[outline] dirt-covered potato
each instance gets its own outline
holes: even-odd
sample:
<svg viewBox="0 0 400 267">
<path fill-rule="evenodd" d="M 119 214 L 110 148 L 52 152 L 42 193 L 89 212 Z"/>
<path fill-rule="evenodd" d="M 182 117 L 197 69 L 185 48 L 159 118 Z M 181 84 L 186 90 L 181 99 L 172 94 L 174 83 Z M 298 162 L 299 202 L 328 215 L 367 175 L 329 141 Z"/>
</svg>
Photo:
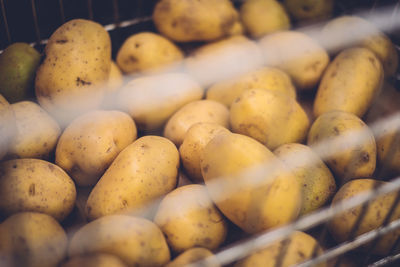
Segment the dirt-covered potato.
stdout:
<svg viewBox="0 0 400 267">
<path fill-rule="evenodd" d="M 354 16 L 342 16 L 329 21 L 322 30 L 322 43 L 327 50 L 334 53 L 349 47 L 364 47 L 369 49 L 375 53 L 377 57 L 381 60 L 385 74 L 388 77 L 394 75 L 397 69 L 398 63 L 398 56 L 396 48 L 389 38 L 372 23 L 360 17 Z"/>
<path fill-rule="evenodd" d="M 8 154 L 13 158 L 33 158 L 48 159 L 52 151 L 53 152 L 58 140 L 61 130 L 57 122 L 44 110 L 36 103 L 29 101 L 23 101 L 12 104 L 11 107 L 13 109 L 16 119 L 17 132 L 12 143 L 11 142 Z"/>
<path fill-rule="evenodd" d="M 12 110 L 11 106 L 5 98 L 0 94 L 0 160 L 6 155 L 13 140 L 17 131 L 15 115 L 13 110 Z"/>
<path fill-rule="evenodd" d="M 75 19 L 67 22 L 58 28 L 51 36 L 45 48 L 45 57 L 43 62 L 39 67 L 36 74 L 35 87 L 37 99 L 42 107 L 57 119 L 62 126 L 66 125 L 75 117 L 89 110 L 97 108 L 101 105 L 107 85 L 111 63 L 111 44 L 110 37 L 108 33 L 101 24 L 92 21 L 81 19 Z"/>
<path fill-rule="evenodd" d="M 140 130 L 148 131 L 160 129 L 171 116 L 181 107 L 190 102 L 201 99 L 203 95 L 203 88 L 187 74 L 181 73 L 169 73 L 163 74 L 140 77 L 131 81 L 121 89 L 116 98 L 118 107 L 130 114 Z"/>
<path fill-rule="evenodd" d="M 251 89 L 243 92 L 240 97 L 233 102 L 230 109 L 230 122 L 233 132 L 238 133 L 252 137 L 265 145 L 270 149 L 274 149 L 282 144 L 296 142 L 301 142 L 306 138 L 309 127 L 309 121 L 305 112 L 292 96 L 276 91 L 268 91 L 256 89 Z"/>
<path fill-rule="evenodd" d="M 229 128 L 229 110 L 222 104 L 218 102 L 211 100 L 197 100 L 189 103 L 180 108 L 177 112 L 170 117 L 165 126 L 163 135 L 174 143 L 179 147 L 182 143 L 187 131 L 193 125 L 200 122 L 209 123 L 213 123 L 218 124 L 226 128 Z"/>
<path fill-rule="evenodd" d="M 310 235 L 299 231 L 295 231 L 287 239 L 276 241 L 259 251 L 257 251 L 236 263 L 233 267 L 273 267 L 278 265 L 284 267 L 294 266 L 321 254 L 323 251 L 316 240 Z M 321 263 L 316 266 L 318 267 L 327 267 L 326 263 Z M 282 250 L 284 250 L 284 254 L 280 257 Z M 281 259 L 280 263 L 277 262 Z M 316 255 L 313 255 L 315 251 Z"/>
<path fill-rule="evenodd" d="M 128 114 L 118 111 L 99 111 L 92 111 L 76 118 L 64 131 L 60 137 L 56 150 L 56 156 L 55 160 L 56 164 L 65 170 L 78 185 L 83 186 L 94 185 L 121 151 L 135 140 L 137 136 L 137 130 L 134 122 Z"/>
<path fill-rule="evenodd" d="M 119 49 L 116 57 L 116 61 L 119 67 L 123 72 L 128 74 L 152 72 L 160 71 L 164 68 L 170 68 L 174 64 L 176 64 L 183 59 L 183 53 L 176 45 L 166 38 L 158 34 L 150 32 L 141 32 L 131 36 L 125 40 L 121 47 Z"/>
<path fill-rule="evenodd" d="M 289 30 L 290 26 L 290 20 L 288 15 L 285 9 L 282 4 L 277 1 L 273 0 L 247 0 L 241 5 L 240 10 L 240 17 L 243 24 L 246 30 L 252 38 L 257 38 L 276 31 L 285 30 Z"/>
<path fill-rule="evenodd" d="M 117 257 L 111 254 L 101 253 L 94 253 L 96 254 L 91 254 L 79 256 L 76 256 L 71 258 L 66 262 L 61 265 L 61 267 L 116 267 L 127 267 L 127 265 Z"/>
<path fill-rule="evenodd" d="M 37 159 L 16 159 L 0 163 L 0 211 L 5 214 L 8 215 L 23 211 L 32 211 L 45 213 L 61 221 L 71 212 L 74 206 L 76 197 L 76 190 L 72 179 L 58 166 L 49 162 Z"/>
<path fill-rule="evenodd" d="M 353 236 L 351 238 L 350 234 L 356 222 L 363 212 L 363 207 L 360 205 L 356 207 L 338 214 L 328 223 L 328 229 L 336 241 L 340 243 L 344 242 L 352 238 L 373 230 L 383 225 L 396 199 L 398 192 L 391 192 L 378 197 L 369 202 L 366 210 Z M 348 200 L 361 194 L 369 192 L 387 183 L 382 181 L 371 179 L 356 179 L 349 182 L 342 186 L 336 194 L 332 202 L 332 206 Z M 396 241 L 400 236 L 400 230 L 396 229 L 381 237 L 374 248 L 370 251 L 367 249 L 370 253 L 382 255 L 387 255 Z M 391 222 L 400 218 L 400 206 L 396 205 L 388 220 Z M 368 244 L 363 247 L 368 248 Z"/>
<path fill-rule="evenodd" d="M 180 187 L 172 191 L 165 196 L 161 202 L 157 212 L 153 221 L 160 227 L 166 237 L 167 242 L 172 250 L 179 253 L 191 248 L 198 247 L 203 247 L 211 250 L 215 250 L 224 242 L 227 232 L 227 224 L 223 216 L 213 203 L 208 194 L 206 187 L 203 185 L 194 184 Z"/>
<path fill-rule="evenodd" d="M 369 108 L 381 89 L 383 82 L 383 70 L 380 62 L 373 52 L 365 48 L 351 48 L 343 51 L 329 64 L 321 80 L 314 102 L 314 116 L 317 117 L 326 112 L 336 110 L 340 110 L 353 113 L 361 118 Z"/>
<path fill-rule="evenodd" d="M 172 190 L 176 187 L 179 164 L 179 152 L 173 143 L 164 137 L 154 136 L 145 136 L 138 139 L 123 150 L 115 159 L 111 165 L 100 179 L 91 192 L 86 205 L 86 211 L 89 219 L 95 219 L 107 215 L 124 212 L 137 213 L 146 212 L 151 206 L 153 200 L 164 195 Z"/>
<path fill-rule="evenodd" d="M 221 267 L 221 265 L 218 261 L 217 259 L 212 252 L 207 249 L 198 247 L 190 249 L 189 249 L 184 252 L 176 257 L 176 258 L 165 266 L 166 267 L 182 267 L 186 266 L 190 264 L 201 264 L 202 267 Z"/>
<path fill-rule="evenodd" d="M 15 266 L 38 267 L 56 267 L 66 256 L 68 242 L 66 233 L 59 223 L 55 219 L 48 215 L 34 212 L 22 212 L 13 215 L 5 220 L 0 226 L 0 246 L 1 256 L 0 258 L 2 266 Z"/>
<path fill-rule="evenodd" d="M 300 32 L 292 31 L 283 31 L 281 32 L 273 33 L 263 37 L 260 41 L 260 46 L 263 52 L 265 63 L 269 66 L 278 67 L 290 75 L 297 89 L 302 90 L 308 90 L 312 89 L 316 86 L 329 62 L 329 57 L 326 51 L 314 40 L 305 34 Z"/>
<path fill-rule="evenodd" d="M 285 7 L 293 18 L 300 21 L 305 21 L 309 22 L 328 18 L 332 15 L 333 9 L 334 0 L 284 0 L 283 3 Z M 347 29 L 343 29 L 344 32 Z"/>
<path fill-rule="evenodd" d="M 200 183 L 204 182 L 201 171 L 200 161 L 204 148 L 211 139 L 217 134 L 221 131 L 230 131 L 225 128 L 217 124 L 211 123 L 200 123 L 195 124 L 189 128 L 186 134 L 182 144 L 179 148 L 180 155 L 183 166 L 185 170 L 193 181 Z"/>
<path fill-rule="evenodd" d="M 153 21 L 158 31 L 170 39 L 180 42 L 203 41 L 212 41 L 229 35 L 239 18 L 239 16 L 230 0 L 204 0 L 200 1 L 194 0 L 162 0 L 157 3 L 153 12 Z"/>
<path fill-rule="evenodd" d="M 354 114 L 341 111 L 331 111 L 321 115 L 315 120 L 310 129 L 307 142 L 309 146 L 313 147 L 322 160 L 327 164 L 334 174 L 339 185 L 343 184 L 350 179 L 364 178 L 371 177 L 375 170 L 376 164 L 376 143 L 372 132 L 366 124 Z"/>
<path fill-rule="evenodd" d="M 219 132 L 205 147 L 201 161 L 202 173 L 211 198 L 223 214 L 231 221 L 248 233 L 254 233 L 283 225 L 297 218 L 301 207 L 301 189 L 297 179 L 290 173 L 286 169 L 282 162 L 270 151 L 263 145 L 254 139 L 243 135 L 223 132 Z"/>
<path fill-rule="evenodd" d="M 302 207 L 300 212 L 300 216 L 318 209 L 331 199 L 336 191 L 336 184 L 333 176 L 329 169 L 312 149 L 302 144 L 290 143 L 292 144 L 285 144 L 280 146 L 274 150 L 274 154 L 285 163 L 299 181 L 302 189 Z"/>
<path fill-rule="evenodd" d="M 247 73 L 236 78 L 218 82 L 209 87 L 206 93 L 206 98 L 208 99 L 217 101 L 224 104 L 228 107 L 230 107 L 233 101 L 241 95 L 245 90 L 252 89 L 258 89 L 280 91 L 296 98 L 296 90 L 291 81 L 290 77 L 286 73 L 276 68 L 268 67 L 264 67 L 257 70 Z"/>
<path fill-rule="evenodd" d="M 129 266 L 145 267 L 148 266 L 160 267 L 169 262 L 170 258 L 169 248 L 161 231 L 154 223 L 146 219 L 122 215 L 111 215 L 93 221 L 85 225 L 74 234 L 69 244 L 68 251 L 69 256 L 83 255 L 89 253 L 108 253 L 117 256 Z"/>
</svg>

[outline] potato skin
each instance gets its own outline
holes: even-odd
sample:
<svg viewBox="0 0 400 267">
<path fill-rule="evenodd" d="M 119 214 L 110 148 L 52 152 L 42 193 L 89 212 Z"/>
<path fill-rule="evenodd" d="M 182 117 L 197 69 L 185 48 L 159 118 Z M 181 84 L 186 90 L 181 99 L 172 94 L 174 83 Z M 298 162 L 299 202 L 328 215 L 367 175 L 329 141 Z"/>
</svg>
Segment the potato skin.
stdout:
<svg viewBox="0 0 400 267">
<path fill-rule="evenodd" d="M 322 146 L 316 151 L 333 172 L 337 180 L 338 184 L 343 184 L 351 179 L 371 177 L 375 170 L 376 164 L 376 143 L 373 134 L 366 124 L 356 116 L 351 113 L 340 111 L 330 111 L 319 116 L 312 125 L 308 135 L 307 145 L 312 146 Z"/>
<path fill-rule="evenodd" d="M 334 0 L 284 0 L 283 3 L 290 15 L 295 19 L 301 21 L 309 21 L 307 22 L 319 20 L 332 16 Z"/>
<path fill-rule="evenodd" d="M 181 73 L 169 73 L 163 74 L 140 77 L 131 81 L 123 87 L 117 95 L 117 103 L 120 108 L 130 114 L 140 130 L 149 131 L 156 130 L 162 128 L 166 122 L 176 111 L 187 103 L 201 99 L 203 95 L 203 88 L 187 74 Z"/>
<path fill-rule="evenodd" d="M 298 90 L 311 90 L 316 86 L 320 79 L 322 74 L 329 62 L 329 57 L 326 51 L 315 41 L 308 36 L 300 32 L 290 31 L 283 31 L 281 32 L 273 33 L 263 37 L 260 41 L 260 46 L 263 52 L 265 61 L 268 66 L 277 67 L 281 69 L 290 75 L 295 85 Z"/>
<path fill-rule="evenodd" d="M 273 149 L 285 143 L 301 142 L 306 138 L 310 123 L 306 114 L 302 107 L 298 104 L 294 98 L 280 92 L 259 90 L 259 88 L 243 91 L 242 95 L 233 102 L 230 109 L 230 122 L 233 132 L 249 136 L 266 145 L 269 149 Z"/>
<path fill-rule="evenodd" d="M 11 107 L 11 106 L 5 98 L 0 94 L 0 126 L 1 124 L 0 131 L 0 160 L 5 156 L 15 136 L 17 130 L 15 116 L 14 112 Z"/>
<path fill-rule="evenodd" d="M 211 198 L 223 214 L 231 221 L 248 233 L 255 233 L 285 224 L 297 218 L 301 205 L 301 188 L 297 180 L 286 170 L 284 165 L 264 145 L 249 137 L 238 134 L 220 132 L 205 147 L 201 161 L 202 173 Z"/>
<path fill-rule="evenodd" d="M 90 112 L 78 117 L 65 129 L 60 138 L 56 150 L 56 164 L 65 170 L 74 180 L 78 185 L 83 186 L 94 185 L 116 157 L 122 150 L 136 139 L 137 135 L 137 130 L 134 122 L 128 114 L 118 111 L 103 111 L 99 110 Z"/>
<path fill-rule="evenodd" d="M 280 91 L 296 98 L 296 90 L 289 77 L 286 73 L 276 68 L 264 67 L 257 70 L 249 72 L 240 76 L 239 78 L 230 79 L 225 81 L 218 82 L 212 85 L 206 92 L 206 98 L 208 99 L 217 101 L 225 105 L 229 108 L 235 99 L 239 97 L 245 90 L 252 89 L 258 89 Z"/>
<path fill-rule="evenodd" d="M 381 226 L 389 212 L 396 198 L 397 192 L 393 192 L 378 197 L 369 202 L 368 208 L 360 224 L 355 233 L 355 237 L 367 232 L 368 232 Z M 357 219 L 362 214 L 362 204 L 356 207 L 338 214 L 328 223 L 328 229 L 337 242 L 344 242 L 350 238 L 349 235 Z M 362 193 L 370 191 L 387 183 L 385 182 L 372 179 L 357 179 L 348 182 L 339 189 L 332 201 L 332 205 L 336 205 L 342 201 L 345 201 Z M 381 255 L 386 255 L 390 250 L 400 235 L 400 230 L 395 230 L 385 235 L 384 234 L 370 253 Z M 400 218 L 400 206 L 397 205 L 394 210 L 389 220 L 389 222 L 396 220 Z M 368 250 L 368 244 L 364 246 Z"/>
<path fill-rule="evenodd" d="M 196 264 L 201 261 L 201 266 L 206 267 L 221 267 L 221 266 L 217 259 L 212 252 L 207 249 L 198 247 L 194 248 L 189 249 L 182 253 L 178 256 L 172 261 L 165 266 L 166 267 L 182 267 L 186 266 L 190 264 Z"/>
<path fill-rule="evenodd" d="M 92 254 L 80 256 L 76 256 L 68 260 L 68 261 L 61 265 L 61 267 L 79 267 L 83 266 L 88 267 L 126 267 L 128 266 L 117 257 L 113 255 L 104 253 L 95 253 L 97 254 Z"/>
<path fill-rule="evenodd" d="M 180 147 L 183 141 L 187 131 L 193 125 L 200 122 L 209 123 L 215 123 L 220 125 L 226 128 L 229 128 L 229 111 L 225 106 L 218 102 L 211 100 L 197 100 L 189 103 L 180 108 L 177 112 L 170 117 L 165 126 L 163 134 L 166 138 L 170 139 L 173 143 Z"/>
<path fill-rule="evenodd" d="M 35 87 L 37 99 L 42 107 L 57 119 L 62 126 L 66 125 L 75 117 L 80 114 L 89 110 L 97 108 L 101 105 L 109 76 L 111 61 L 111 43 L 109 35 L 102 25 L 89 20 L 79 19 L 75 19 L 67 22 L 58 28 L 51 36 L 45 48 L 45 58 L 43 62 L 39 67 L 36 74 Z"/>
<path fill-rule="evenodd" d="M 3 266 L 16 266 L 39 267 L 56 267 L 66 256 L 68 242 L 66 234 L 64 230 L 54 218 L 45 214 L 33 212 L 22 212 L 13 215 L 5 220 L 0 226 L 0 250 L 2 253 L 2 262 Z"/>
<path fill-rule="evenodd" d="M 167 242 L 172 250 L 179 253 L 191 248 L 198 247 L 203 247 L 211 250 L 215 250 L 222 244 L 226 237 L 227 231 L 227 224 L 223 216 L 214 205 L 209 196 L 206 187 L 202 185 L 193 184 L 180 187 L 167 194 L 160 203 L 158 210 L 155 216 L 154 221 L 165 234 Z"/>
<path fill-rule="evenodd" d="M 61 132 L 60 126 L 58 124 L 49 114 L 36 103 L 29 101 L 23 101 L 12 104 L 11 106 L 14 112 L 16 118 L 17 132 L 13 142 L 12 142 L 8 153 L 11 158 L 30 158 L 49 159 L 50 153 L 54 150 Z"/>
<path fill-rule="evenodd" d="M 191 0 L 161 0 L 155 6 L 153 14 L 153 21 L 158 31 L 170 39 L 180 42 L 203 41 L 212 41 L 229 35 L 239 18 L 238 13 L 232 4 L 229 0 L 205 0 L 201 1 Z"/>
<path fill-rule="evenodd" d="M 111 215 L 100 218 L 85 225 L 74 234 L 69 244 L 68 251 L 69 256 L 73 256 L 91 253 L 108 253 L 117 256 L 129 266 L 135 266 L 139 267 L 146 266 L 162 266 L 170 261 L 170 254 L 168 246 L 160 229 L 152 222 L 146 219 L 122 215 Z"/>
<path fill-rule="evenodd" d="M 176 45 L 166 38 L 158 34 L 150 32 L 140 32 L 127 38 L 119 49 L 116 57 L 116 61 L 119 67 L 123 72 L 128 74 L 152 72 L 160 71 L 164 67 L 168 68 L 177 63 L 183 59 L 183 53 Z"/>
<path fill-rule="evenodd" d="M 378 58 L 369 50 L 365 48 L 351 48 L 343 51 L 329 64 L 323 76 L 314 101 L 314 116 L 317 117 L 326 112 L 334 110 L 339 110 L 353 113 L 361 118 L 365 113 L 381 90 L 384 76 L 382 66 Z"/>
<path fill-rule="evenodd" d="M 86 210 L 88 218 L 92 220 L 107 215 L 124 212 L 134 213 L 140 213 L 146 210 L 148 204 L 150 205 L 153 200 L 169 192 L 176 187 L 179 164 L 179 152 L 173 143 L 164 137 L 154 136 L 145 136 L 138 139 L 123 150 L 115 159 L 111 165 L 100 179 L 91 192 L 86 205 Z"/>
<path fill-rule="evenodd" d="M 75 186 L 72 180 L 61 168 L 56 165 L 46 161 L 37 159 L 16 159 L 0 163 L 0 210 L 8 215 L 24 211 L 41 212 L 49 215 L 61 221 L 71 212 L 74 206 L 76 197 L 76 191 Z"/>
<path fill-rule="evenodd" d="M 322 206 L 331 199 L 336 191 L 336 184 L 333 176 L 329 169 L 313 150 L 307 146 L 300 144 L 293 143 L 289 144 L 285 144 L 280 146 L 274 150 L 274 154 L 285 163 L 299 181 L 302 186 L 302 207 L 299 215 L 303 215 L 316 210 Z"/>
</svg>

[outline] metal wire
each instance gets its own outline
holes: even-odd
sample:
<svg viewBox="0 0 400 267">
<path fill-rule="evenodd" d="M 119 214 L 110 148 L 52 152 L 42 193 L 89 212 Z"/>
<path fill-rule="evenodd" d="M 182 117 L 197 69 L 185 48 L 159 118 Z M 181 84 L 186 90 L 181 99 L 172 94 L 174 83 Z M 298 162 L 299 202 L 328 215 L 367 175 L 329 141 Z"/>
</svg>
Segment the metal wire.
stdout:
<svg viewBox="0 0 400 267">
<path fill-rule="evenodd" d="M 38 46 L 41 42 L 40 31 L 38 22 L 38 18 L 36 9 L 35 0 L 31 0 L 32 16 L 33 14 L 34 23 L 36 38 L 37 39 L 36 44 L 38 44 Z"/>
<path fill-rule="evenodd" d="M 6 32 L 8 43 L 9 45 L 11 42 L 11 37 L 8 24 L 6 13 L 4 2 L 4 0 L 0 0 L 1 7 L 3 19 L 4 25 Z"/>
</svg>

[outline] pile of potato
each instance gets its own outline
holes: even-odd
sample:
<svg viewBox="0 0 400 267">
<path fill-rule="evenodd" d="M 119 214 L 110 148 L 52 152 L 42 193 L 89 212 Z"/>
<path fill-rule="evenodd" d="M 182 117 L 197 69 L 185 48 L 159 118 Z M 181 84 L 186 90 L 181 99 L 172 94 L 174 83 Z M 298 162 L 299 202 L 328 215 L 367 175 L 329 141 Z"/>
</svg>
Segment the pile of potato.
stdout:
<svg viewBox="0 0 400 267">
<path fill-rule="evenodd" d="M 237 237 L 247 237 L 285 225 L 317 210 L 379 187 L 400 173 L 400 128 L 387 123 L 377 130 L 370 125 L 400 110 L 400 93 L 387 82 L 396 73 L 398 54 L 390 39 L 366 20 L 353 16 L 338 17 L 324 24 L 318 38 L 291 29 L 291 23 L 307 23 L 330 18 L 334 1 L 246 0 L 237 11 L 229 0 L 160 0 L 155 7 L 152 19 L 159 33 L 143 32 L 132 35 L 121 45 L 114 62 L 111 57 L 111 42 L 108 32 L 98 23 L 82 19 L 71 20 L 58 28 L 49 39 L 41 62 L 34 74 L 35 98 L 10 103 L 0 94 L 0 266 L 183 266 L 201 261 L 204 266 L 222 266 L 214 253 Z M 291 266 L 323 253 L 323 249 L 331 244 L 320 243 L 309 233 L 295 231 L 288 238 L 277 241 L 237 261 L 234 266 Z M 372 200 L 357 230 L 352 229 L 363 209 L 359 207 L 340 213 L 327 223 L 329 233 L 338 244 L 381 226 L 397 197 L 394 192 Z M 384 236 L 372 249 L 373 254 L 386 255 L 400 236 L 397 230 Z M 197 42 L 198 48 L 188 53 L 181 48 L 183 42 Z M 396 207 L 391 213 L 389 221 L 400 219 L 400 208 Z M 328 261 L 318 266 L 328 266 Z"/>
</svg>

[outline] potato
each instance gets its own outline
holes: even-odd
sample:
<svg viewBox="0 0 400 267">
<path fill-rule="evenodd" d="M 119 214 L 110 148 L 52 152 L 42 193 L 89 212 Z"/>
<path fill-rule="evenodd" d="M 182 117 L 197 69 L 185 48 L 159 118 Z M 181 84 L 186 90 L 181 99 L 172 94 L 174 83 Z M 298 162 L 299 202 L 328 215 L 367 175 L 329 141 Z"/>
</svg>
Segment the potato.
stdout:
<svg viewBox="0 0 400 267">
<path fill-rule="evenodd" d="M 302 90 L 309 90 L 314 88 L 320 80 L 321 76 L 329 62 L 329 57 L 326 51 L 315 41 L 304 33 L 292 31 L 283 31 L 268 35 L 260 40 L 260 46 L 263 52 L 265 61 L 268 66 L 278 67 L 290 75 L 297 89 Z"/>
<path fill-rule="evenodd" d="M 141 32 L 131 35 L 128 39 L 127 38 L 119 49 L 116 57 L 116 61 L 119 67 L 124 73 L 133 74 L 137 73 L 156 72 L 166 68 L 172 67 L 173 64 L 176 64 L 183 59 L 183 53 L 176 45 L 166 38 L 158 34 L 150 32 Z"/>
<path fill-rule="evenodd" d="M 397 90 L 396 87 L 388 82 L 384 82 L 382 88 L 381 92 L 379 94 L 372 103 L 370 107 L 364 116 L 364 121 L 368 123 L 378 122 L 381 118 L 388 118 L 391 116 L 396 116 L 395 114 L 400 111 L 400 91 Z"/>
<path fill-rule="evenodd" d="M 354 114 L 341 111 L 330 111 L 319 116 L 312 125 L 308 135 L 308 139 L 307 144 L 315 149 L 323 161 L 327 164 L 334 174 L 337 180 L 338 184 L 343 184 L 351 179 L 371 177 L 375 170 L 376 164 L 376 144 L 373 134 L 366 124 L 356 116 Z"/>
<path fill-rule="evenodd" d="M 365 48 L 351 48 L 343 51 L 330 63 L 323 76 L 314 101 L 314 116 L 317 117 L 326 112 L 334 110 L 339 110 L 349 112 L 361 117 L 363 116 L 381 90 L 383 79 L 383 71 L 382 66 L 378 58 L 369 50 Z"/>
<path fill-rule="evenodd" d="M 161 0 L 156 5 L 153 12 L 153 20 L 157 30 L 168 38 L 180 42 L 203 41 L 212 41 L 229 35 L 239 18 L 238 14 L 233 5 L 229 0 L 205 0 L 201 1 L 191 0 Z"/>
<path fill-rule="evenodd" d="M 9 153 L 8 153 L 11 158 L 31 158 L 48 159 L 50 155 L 54 150 L 61 131 L 60 127 L 56 121 L 44 110 L 36 103 L 29 101 L 23 101 L 12 104 L 11 107 L 15 113 L 17 130 L 16 134 L 12 143 L 10 144 Z"/>
<path fill-rule="evenodd" d="M 385 194 L 374 199 L 369 202 L 368 207 L 355 232 L 353 237 L 349 236 L 357 220 L 361 216 L 362 210 L 362 204 L 356 207 L 342 212 L 334 216 L 334 217 L 328 224 L 328 229 L 336 241 L 340 243 L 344 242 L 351 238 L 355 237 L 368 232 L 382 226 L 391 208 L 395 201 L 398 192 L 394 192 Z M 332 206 L 339 204 L 343 201 L 347 201 L 361 194 L 375 189 L 387 183 L 385 182 L 372 179 L 357 179 L 348 182 L 339 189 L 332 202 Z M 400 231 L 398 229 L 382 236 L 370 253 L 374 254 L 385 255 L 390 252 L 390 250 L 400 236 Z M 389 222 L 400 219 L 400 206 L 397 205 L 394 209 L 393 213 L 390 215 Z M 369 243 L 364 246 L 368 247 Z"/>
<path fill-rule="evenodd" d="M 288 239 L 281 240 L 276 241 L 269 245 L 265 248 L 252 254 L 236 263 L 233 267 L 269 267 L 280 266 L 285 267 L 294 266 L 321 254 L 323 252 L 317 241 L 311 236 L 305 233 L 298 231 L 294 231 Z M 325 262 L 314 266 L 323 267 L 327 266 Z M 286 249 L 285 254 L 281 256 L 282 249 Z M 316 254 L 314 257 L 314 248 Z"/>
<path fill-rule="evenodd" d="M 71 212 L 74 206 L 76 197 L 76 191 L 75 186 L 71 178 L 59 167 L 49 162 L 37 159 L 16 159 L 0 163 L 0 211 L 8 215 L 24 211 L 28 211 L 45 213 L 61 221 Z"/>
<path fill-rule="evenodd" d="M 229 112 L 227 108 L 223 105 L 218 102 L 211 100 L 197 100 L 189 103 L 180 108 L 177 112 L 170 117 L 165 126 L 163 134 L 165 137 L 169 139 L 178 146 L 181 145 L 188 129 L 193 125 L 200 122 L 209 123 L 214 123 L 222 126 L 229 129 Z"/>
<path fill-rule="evenodd" d="M 115 109 L 116 107 L 115 99 L 115 94 L 118 90 L 124 83 L 124 79 L 123 75 L 121 71 L 114 61 L 111 61 L 111 63 L 108 81 L 105 93 L 101 107 L 105 108 L 106 109 Z"/>
<path fill-rule="evenodd" d="M 195 124 L 189 128 L 186 134 L 182 144 L 179 148 L 180 155 L 183 166 L 186 171 L 189 175 L 192 180 L 198 183 L 203 183 L 204 181 L 202 175 L 200 163 L 201 158 L 204 148 L 211 139 L 217 134 L 222 131 L 230 132 L 226 128 L 214 123 L 200 123 Z"/>
<path fill-rule="evenodd" d="M 205 186 L 193 184 L 180 187 L 172 191 L 165 196 L 161 202 L 157 212 L 155 216 L 154 221 L 160 228 L 166 237 L 167 242 L 172 250 L 179 253 L 191 248 L 198 247 L 203 247 L 212 250 L 217 249 L 225 240 L 227 233 L 227 224 L 223 216 L 214 205 L 209 196 Z"/>
<path fill-rule="evenodd" d="M 221 267 L 221 266 L 217 259 L 208 249 L 198 247 L 196 248 L 189 249 L 184 252 L 178 256 L 172 261 L 166 265 L 164 266 L 167 267 L 182 267 L 186 266 L 190 264 L 201 264 L 201 266 L 206 267 Z"/>
<path fill-rule="evenodd" d="M 201 162 L 202 173 L 211 198 L 220 210 L 227 218 L 246 232 L 255 233 L 285 224 L 297 218 L 301 205 L 301 190 L 300 185 L 293 175 L 286 170 L 284 165 L 264 145 L 249 137 L 238 134 L 220 132 L 205 146 Z"/>
<path fill-rule="evenodd" d="M 385 74 L 385 76 L 391 76 L 395 74 L 398 66 L 398 57 L 396 48 L 389 38 L 374 25 L 368 21 L 356 16 L 343 16 L 334 19 L 327 23 L 322 30 L 321 35 L 323 45 L 330 51 L 335 52 L 342 50 L 349 47 L 361 46 L 369 49 L 376 54 L 377 57 L 381 60 Z"/>
<path fill-rule="evenodd" d="M 66 256 L 68 242 L 66 233 L 57 221 L 53 218 L 45 214 L 33 212 L 22 212 L 13 215 L 5 220 L 0 226 L 0 240 L 1 262 L 2 266 L 15 266 L 38 267 L 56 267 Z"/>
<path fill-rule="evenodd" d="M 230 122 L 233 132 L 249 136 L 257 140 L 265 145 L 270 149 L 274 149 L 282 144 L 296 142 L 301 142 L 306 138 L 309 125 L 309 121 L 305 112 L 294 98 L 280 92 L 253 89 L 244 91 L 241 96 L 232 103 L 230 111 Z"/>
<path fill-rule="evenodd" d="M 288 30 L 290 27 L 290 20 L 288 15 L 281 3 L 274 0 L 247 0 L 241 5 L 240 10 L 240 17 L 247 31 L 251 37 L 256 38 L 261 37 L 267 34 L 278 31 L 283 30 Z"/>
<path fill-rule="evenodd" d="M 89 253 L 108 253 L 117 256 L 129 266 L 162 266 L 170 261 L 170 254 L 168 246 L 160 229 L 152 222 L 146 219 L 122 215 L 111 215 L 96 220 L 85 225 L 74 234 L 69 244 L 68 251 L 69 256 L 83 255 Z"/>
<path fill-rule="evenodd" d="M 190 102 L 201 99 L 203 95 L 203 88 L 187 74 L 181 73 L 170 73 L 147 76 L 138 78 L 131 81 L 122 88 L 116 96 L 118 107 L 130 114 L 137 124 L 140 130 L 149 131 L 156 130 L 162 127 L 171 116 L 181 107 Z"/>
<path fill-rule="evenodd" d="M 243 24 L 240 20 L 239 20 L 235 22 L 231 28 L 229 32 L 229 36 L 239 35 L 243 35 L 245 34 L 245 30 Z"/>
<path fill-rule="evenodd" d="M 185 61 L 185 67 L 188 73 L 192 76 L 204 86 L 207 87 L 217 82 L 236 78 L 240 75 L 256 70 L 263 66 L 262 52 L 256 43 L 241 35 L 237 35 L 228 38 L 203 45 L 193 51 Z"/>
<path fill-rule="evenodd" d="M 328 18 L 332 15 L 334 3 L 334 0 L 284 0 L 283 3 L 289 13 L 294 19 L 302 21 L 307 21 L 307 22 L 319 20 Z M 347 29 L 342 29 L 345 30 Z"/>
<path fill-rule="evenodd" d="M 55 162 L 69 174 L 79 186 L 85 186 L 94 185 L 121 151 L 135 140 L 137 136 L 137 130 L 134 122 L 128 114 L 118 111 L 105 111 L 99 110 L 97 111 L 92 111 L 76 118 L 64 131 L 61 136 L 57 145 Z"/>
<path fill-rule="evenodd" d="M 42 107 L 57 119 L 62 126 L 66 125 L 75 117 L 86 111 L 97 108 L 101 105 L 109 76 L 111 61 L 111 43 L 109 35 L 102 25 L 92 21 L 81 19 L 75 19 L 67 22 L 58 28 L 51 36 L 45 48 L 45 58 L 43 62 L 39 67 L 36 74 L 35 87 L 37 99 Z"/>
<path fill-rule="evenodd" d="M 277 68 L 265 67 L 245 74 L 237 78 L 218 82 L 213 85 L 207 90 L 206 97 L 207 99 L 214 100 L 226 105 L 229 108 L 234 100 L 240 96 L 245 90 L 252 89 L 258 89 L 280 91 L 296 98 L 296 91 L 289 76 L 285 73 Z"/>
<path fill-rule="evenodd" d="M 399 126 L 396 127 L 395 125 L 386 123 L 379 130 L 379 135 L 376 136 L 377 148 L 377 153 L 378 161 L 380 168 L 380 173 L 383 175 L 400 175 L 400 131 Z"/>
<path fill-rule="evenodd" d="M 124 212 L 142 212 L 142 209 L 146 211 L 153 200 L 171 191 L 176 187 L 179 164 L 179 153 L 173 143 L 163 137 L 155 136 L 145 136 L 138 139 L 123 150 L 116 158 L 90 193 L 86 206 L 87 215 L 89 219 L 95 219 L 107 215 Z"/>
<path fill-rule="evenodd" d="M 128 266 L 124 263 L 117 257 L 111 254 L 101 253 L 95 253 L 97 254 L 92 254 L 81 256 L 76 256 L 70 259 L 65 263 L 60 266 L 63 267 L 79 267 L 83 266 L 88 267 L 124 267 Z"/>
<path fill-rule="evenodd" d="M 336 184 L 333 176 L 329 169 L 312 149 L 302 144 L 290 143 L 292 144 L 285 144 L 280 146 L 274 150 L 274 154 L 285 163 L 299 181 L 302 186 L 302 205 L 300 215 L 303 215 L 316 210 L 322 206 L 331 199 L 336 191 Z"/>
<path fill-rule="evenodd" d="M 13 110 L 7 100 L 0 94 L 0 160 L 6 155 L 12 142 L 15 137 L 16 131 L 17 131 L 15 115 Z"/>
</svg>

